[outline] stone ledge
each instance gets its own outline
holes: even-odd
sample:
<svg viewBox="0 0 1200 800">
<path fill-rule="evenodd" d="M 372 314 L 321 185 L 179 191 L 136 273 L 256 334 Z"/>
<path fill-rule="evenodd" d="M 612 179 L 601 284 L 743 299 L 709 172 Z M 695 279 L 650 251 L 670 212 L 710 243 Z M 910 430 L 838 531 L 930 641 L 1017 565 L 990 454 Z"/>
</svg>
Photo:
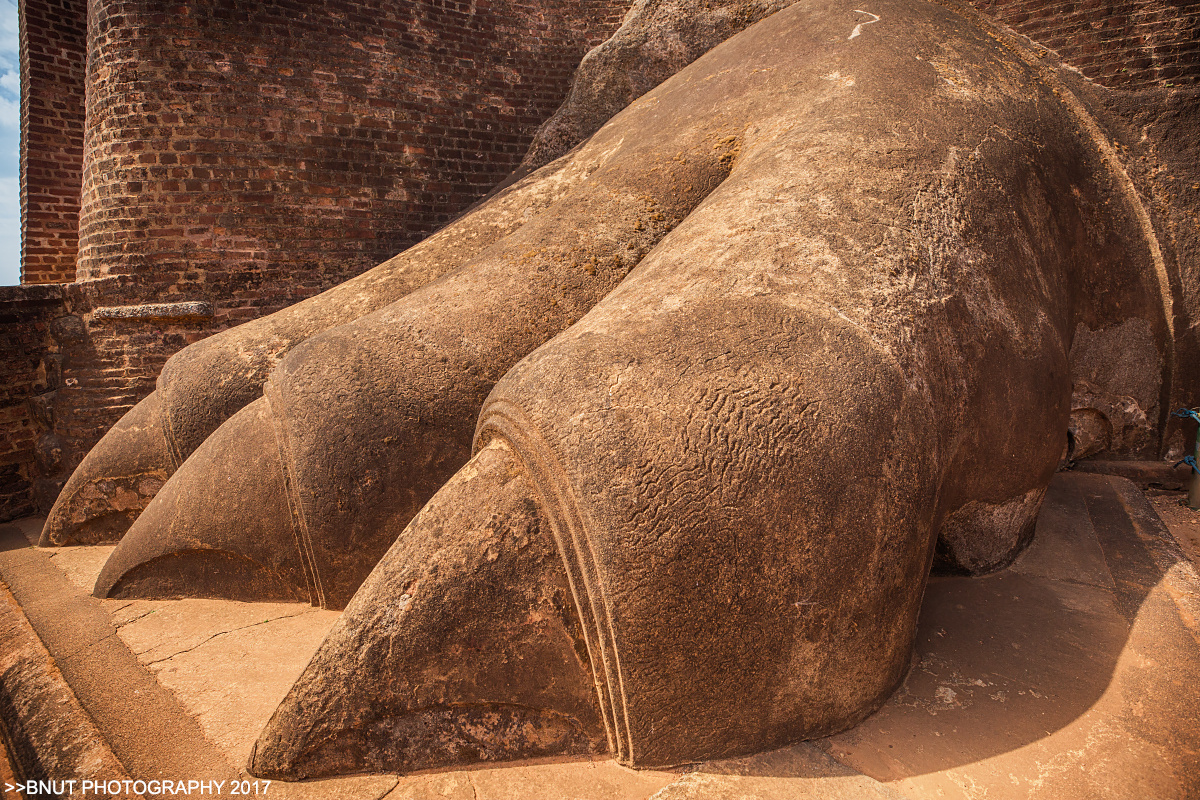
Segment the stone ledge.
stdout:
<svg viewBox="0 0 1200 800">
<path fill-rule="evenodd" d="M 27 303 L 36 303 L 61 301 L 64 297 L 62 284 L 24 284 L 26 285 L 0 287 L 0 303 L 22 304 Z"/>
<path fill-rule="evenodd" d="M 32 547 L 29 539 L 37 526 L 28 520 L 0 526 L 0 576 L 56 671 L 56 681 L 74 695 L 87 726 L 80 728 L 74 718 L 62 718 L 52 707 L 53 731 L 61 729 L 64 735 L 84 739 L 90 736 L 102 740 L 122 768 L 138 778 L 205 776 L 208 780 L 242 777 L 204 737 L 193 719 L 180 708 L 173 695 L 144 670 L 119 638 L 102 604 L 70 581 L 52 562 L 51 553 Z M 37 748 L 38 756 L 46 766 L 47 777 L 61 780 L 88 777 L 62 765 L 52 770 L 46 761 L 57 750 L 49 743 Z"/>
<path fill-rule="evenodd" d="M 1190 468 L 1186 466 L 1174 467 L 1171 462 L 1158 461 L 1081 460 L 1076 462 L 1070 471 L 1081 473 L 1101 474 L 1125 478 L 1143 488 L 1152 487 L 1173 490 L 1187 489 L 1190 479 Z"/>
<path fill-rule="evenodd" d="M 197 321 L 211 319 L 214 314 L 212 304 L 206 301 L 188 301 L 172 303 L 157 303 L 134 305 L 97 307 L 92 313 L 92 320 L 96 322 L 119 320 L 158 321 Z"/>
<path fill-rule="evenodd" d="M 123 781 L 129 777 L 79 703 L 76 697 L 33 630 L 7 586 L 0 583 L 0 735 L 10 757 L 13 783 L 54 780 L 59 786 L 64 775 L 96 782 Z M 89 793 L 93 797 L 126 797 L 124 793 L 116 795 Z"/>
</svg>

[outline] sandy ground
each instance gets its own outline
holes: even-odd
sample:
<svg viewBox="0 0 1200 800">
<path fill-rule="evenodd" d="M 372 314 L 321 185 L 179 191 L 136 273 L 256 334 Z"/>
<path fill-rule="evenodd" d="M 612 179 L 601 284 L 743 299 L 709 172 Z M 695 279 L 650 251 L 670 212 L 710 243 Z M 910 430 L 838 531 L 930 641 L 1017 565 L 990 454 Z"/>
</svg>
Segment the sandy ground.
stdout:
<svg viewBox="0 0 1200 800">
<path fill-rule="evenodd" d="M 1149 502 L 1194 564 L 1200 569 L 1200 510 L 1191 510 L 1187 505 L 1187 492 L 1150 489 L 1145 492 Z"/>
</svg>

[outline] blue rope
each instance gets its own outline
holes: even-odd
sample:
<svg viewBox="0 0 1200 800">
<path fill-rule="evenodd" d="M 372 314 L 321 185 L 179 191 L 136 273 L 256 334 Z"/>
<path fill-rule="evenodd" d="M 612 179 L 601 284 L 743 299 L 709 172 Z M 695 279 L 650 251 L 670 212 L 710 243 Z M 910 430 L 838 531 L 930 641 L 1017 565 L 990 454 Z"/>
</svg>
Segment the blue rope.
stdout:
<svg viewBox="0 0 1200 800">
<path fill-rule="evenodd" d="M 1200 472 L 1200 465 L 1198 465 L 1194 456 L 1188 456 L 1183 459 L 1174 465 L 1175 468 L 1182 464 L 1186 464 L 1190 466 L 1193 471 Z"/>
<path fill-rule="evenodd" d="M 1190 418 L 1200 423 L 1200 415 L 1194 410 L 1186 408 L 1182 408 L 1172 413 L 1172 416 L 1184 418 Z"/>
</svg>

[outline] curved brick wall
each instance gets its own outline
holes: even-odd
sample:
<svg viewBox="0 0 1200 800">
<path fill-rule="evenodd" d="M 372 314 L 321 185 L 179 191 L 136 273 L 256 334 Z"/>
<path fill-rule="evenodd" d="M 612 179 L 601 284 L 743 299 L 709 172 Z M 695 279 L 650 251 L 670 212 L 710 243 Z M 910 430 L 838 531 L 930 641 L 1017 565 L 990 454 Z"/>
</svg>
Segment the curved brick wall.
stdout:
<svg viewBox="0 0 1200 800">
<path fill-rule="evenodd" d="M 335 284 L 384 260 L 443 224 L 508 174 L 520 160 L 535 128 L 562 101 L 579 58 L 618 26 L 628 0 L 418 0 L 269 0 L 253 3 L 201 0 L 181 4 L 150 0 L 94 0 L 89 6 L 87 121 L 78 265 L 79 280 L 134 274 L 147 298 L 164 299 L 166 289 L 180 298 L 213 300 L 216 326 L 260 315 Z"/>
<path fill-rule="evenodd" d="M 974 7 L 1045 47 L 1056 51 L 1065 62 L 1079 69 L 1089 78 L 1106 87 L 1120 89 L 1137 89 L 1155 86 L 1186 86 L 1200 84 L 1200 3 L 1184 3 L 1161 0 L 969 0 Z"/>
</svg>

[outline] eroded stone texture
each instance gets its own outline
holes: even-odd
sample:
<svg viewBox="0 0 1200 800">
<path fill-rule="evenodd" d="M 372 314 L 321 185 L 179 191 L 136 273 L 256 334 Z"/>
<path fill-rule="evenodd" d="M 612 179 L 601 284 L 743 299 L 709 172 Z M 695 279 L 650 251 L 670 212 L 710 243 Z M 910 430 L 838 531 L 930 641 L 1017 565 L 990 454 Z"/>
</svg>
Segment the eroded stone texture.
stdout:
<svg viewBox="0 0 1200 800">
<path fill-rule="evenodd" d="M 491 218 L 477 212 L 465 232 L 456 226 L 433 237 L 412 260 L 405 253 L 373 271 L 371 280 L 354 279 L 318 301 L 312 300 L 193 346 L 169 360 L 158 379 L 163 427 L 173 458 L 168 475 L 222 422 L 259 395 L 266 376 L 288 349 L 325 328 L 362 316 L 390 302 L 454 267 L 525 221 L 525 216 L 568 186 L 573 177 L 566 173 L 561 181 L 539 182 L 540 199 L 518 193 L 505 204 L 489 203 Z M 557 157 L 594 132 L 617 111 L 721 41 L 787 4 L 788 0 L 720 0 L 684 9 L 679 3 L 648 0 L 631 9 L 618 33 L 587 56 L 575 79 L 571 94 L 553 120 L 540 130 L 526 160 L 505 186 Z M 134 465 L 114 466 L 130 444 L 109 440 L 96 445 L 102 465 L 85 461 L 78 477 L 64 491 L 60 505 L 75 504 L 73 496 L 84 483 L 96 487 L 113 474 L 130 474 Z M 66 544 L 89 539 L 79 526 L 99 527 L 58 507 L 49 516 L 44 544 Z M 119 538 L 133 521 L 110 515 L 104 526 L 111 541 Z"/>
<path fill-rule="evenodd" d="M 1068 430 L 1071 438 L 1069 458 L 1076 459 L 1109 452 L 1135 452 L 1153 447 L 1153 432 L 1155 427 L 1144 408 L 1135 397 L 1105 391 L 1085 380 L 1077 380 L 1073 387 L 1070 420 Z"/>
<path fill-rule="evenodd" d="M 660 136 L 679 147 L 674 162 L 704 169 L 695 141 L 729 149 L 730 171 L 588 312 L 518 362 L 493 388 L 479 417 L 475 446 L 511 448 L 563 561 L 613 753 L 623 764 L 665 765 L 748 752 L 853 726 L 887 697 L 908 667 L 916 615 L 939 531 L 949 567 L 979 573 L 1006 564 L 1026 541 L 1046 486 L 1062 455 L 1072 403 L 1071 341 L 1076 331 L 1129 331 L 1161 358 L 1170 334 L 1153 253 L 1138 219 L 1139 208 L 1048 72 L 1014 46 L 941 6 L 891 1 L 866 12 L 838 2 L 797 3 L 734 37 L 627 108 L 565 162 L 600 162 L 591 181 L 631 180 L 646 191 L 687 186 L 654 153 Z M 410 409 L 393 369 L 418 384 L 461 368 L 470 379 L 438 386 L 433 413 L 467 407 L 510 330 L 493 315 L 466 329 L 453 326 L 445 301 L 430 303 L 419 326 L 402 316 L 403 305 L 454 284 L 447 279 L 376 315 L 330 331 L 296 349 L 272 378 L 267 399 L 286 432 L 286 472 L 338 478 L 294 481 L 293 507 L 351 525 L 391 507 L 370 492 L 406 485 L 393 465 L 428 446 L 430 430 L 451 430 L 443 416 L 407 418 L 408 434 L 371 395 L 388 395 L 392 408 Z M 466 524 L 435 524 L 421 513 L 403 532 L 265 731 L 253 768 L 297 777 L 345 769 L 349 761 L 411 769 L 411 735 L 401 730 L 387 745 L 364 696 L 354 673 L 375 652 L 392 652 L 397 636 L 382 617 L 408 594 L 408 577 L 436 561 L 415 549 L 467 535 Z M 543 296 L 489 274 L 519 321 Z M 574 259 L 559 255 L 558 267 L 536 261 L 525 277 L 564 279 Z M 628 236 L 617 205 L 602 216 L 601 235 Z M 404 680 L 431 655 L 423 650 L 387 667 Z M 465 516 L 497 502 L 481 491 L 455 505 Z M 577 218 L 569 195 L 544 214 L 565 222 Z M 404 328 L 409 355 L 374 345 Z M 500 723 L 482 738 L 503 750 L 507 727 Z M 424 718 L 446 737 L 456 723 L 431 714 Z M 1139 366 L 1109 364 L 1111 376 L 1139 374 Z M 1144 351 L 1114 348 L 1109 357 L 1145 359 Z M 437 353 L 488 354 L 476 362 Z M 443 490 L 474 478 L 471 466 Z M 441 747 L 446 764 L 462 755 Z M 594 193 L 587 208 L 606 208 Z"/>
<path fill-rule="evenodd" d="M 793 0 L 637 0 L 630 9 L 622 25 L 610 38 L 589 52 L 580 64 L 566 101 L 538 130 L 526 156 L 514 175 L 522 176 L 564 154 L 596 131 L 615 114 L 718 44 L 763 18 L 789 5 Z"/>
<path fill-rule="evenodd" d="M 579 57 L 617 28 L 629 0 L 577 0 L 385 3 L 333 0 L 317 3 L 261 2 L 234 8 L 206 2 L 165 4 L 156 0 L 34 1 L 22 7 L 23 117 L 22 188 L 28 188 L 25 265 L 27 280 L 73 280 L 72 304 L 86 319 L 90 341 L 73 347 L 61 429 L 76 465 L 111 425 L 150 392 L 168 357 L 202 337 L 275 311 L 351 278 L 449 223 L 518 165 L 537 126 L 562 102 Z M 275 355 L 324 325 L 310 308 L 306 331 L 277 320 L 263 340 L 240 340 L 267 352 L 266 364 L 234 355 L 182 390 L 223 420 L 257 396 Z M 70 521 L 58 512 L 50 518 L 48 543 L 76 542 Z M 178 438 L 185 457 L 216 427 L 216 422 L 193 442 L 183 429 Z M 424 281 L 396 282 L 384 305 Z M 169 300 L 203 303 L 208 309 L 160 308 Z M 130 476 L 133 464 L 99 477 L 88 464 L 90 478 Z M 343 297 L 347 320 L 366 312 Z"/>
<path fill-rule="evenodd" d="M 95 66 L 138 63 L 138 71 L 116 70 L 117 83 L 93 87 L 92 97 L 120 101 L 134 88 L 162 89 L 191 110 L 172 122 L 178 110 L 99 100 L 107 134 L 98 138 L 113 167 L 91 199 L 112 214 L 96 244 L 107 250 L 120 277 L 74 285 L 89 302 L 74 304 L 90 329 L 90 341 L 72 350 L 57 432 L 68 448 L 68 471 L 118 416 L 147 394 L 168 355 L 219 327 L 265 313 L 372 264 L 370 235 L 412 242 L 379 208 L 408 207 L 423 235 L 480 194 L 522 157 L 524 138 L 559 99 L 575 61 L 546 55 L 568 40 L 581 48 L 604 37 L 625 10 L 622 3 L 426 5 L 363 14 L 355 0 L 323 7 L 301 21 L 276 4 L 236 11 L 233 23 L 222 9 L 197 6 L 163 26 L 137 23 L 157 13 L 155 1 L 101 3 L 96 16 L 109 16 Z M 1047 0 L 971 4 L 1033 38 L 1049 62 L 1059 56 L 1076 68 L 1072 89 L 1096 89 L 1088 108 L 1124 116 L 1128 126 L 1104 126 L 1155 217 L 1167 268 L 1182 273 L 1172 284 L 1179 336 L 1175 344 L 1180 364 L 1195 360 L 1196 262 L 1196 88 L 1199 60 L 1192 44 L 1199 19 L 1185 7 L 1152 0 L 1110 0 L 1067 8 Z M 41 209 L 55 217 L 53 250 L 28 256 L 74 267 L 74 215 L 82 153 L 84 37 L 82 3 L 58 3 L 52 32 L 43 5 L 24 6 L 31 69 L 47 68 L 55 75 L 30 78 L 29 124 L 52 120 L 36 136 L 74 140 L 72 147 L 30 150 L 30 184 L 49 181 L 61 201 Z M 582 73 L 573 113 L 619 106 L 661 76 L 717 38 L 777 3 L 720 1 L 688 4 L 639 2 L 623 33 L 601 49 L 613 70 Z M 211 299 L 216 324 L 173 323 L 160 329 L 133 320 L 93 325 L 90 308 L 178 299 Z M 393 63 L 410 76 L 430 60 L 396 57 L 392 35 L 360 38 L 366 31 L 393 30 L 416 20 L 416 49 L 450 68 L 424 73 L 418 102 L 397 101 Z M 296 103 L 311 102 L 314 87 L 350 102 L 350 134 L 305 138 L 313 126 L 329 131 L 328 108 L 295 117 Z M 333 187 L 311 173 L 283 167 L 308 145 L 337 155 Z M 324 231 L 310 250 L 312 225 L 272 227 L 266 205 L 291 215 L 285 196 L 318 202 L 300 213 Z M 459 55 L 489 75 L 485 101 L 457 90 Z M 380 189 L 379 176 L 360 169 L 361 160 L 392 178 L 411 160 L 435 168 L 405 179 L 400 195 Z M 1173 373 L 1171 407 L 1195 404 L 1197 381 Z M 220 199 L 219 207 L 180 217 L 181 197 Z M 496 116 L 520 120 L 519 137 L 486 128 Z M 1170 419 L 1173 452 L 1182 455 L 1191 432 Z M 232 97 L 265 100 L 261 115 L 247 114 Z M 533 116 L 513 97 L 535 91 L 539 111 Z M 37 494 L 53 500 L 62 480 L 40 482 Z M 378 160 L 381 137 L 404 157 Z M 514 36 L 516 65 L 495 42 Z M 496 72 L 482 66 L 490 52 L 507 61 Z M 444 135 L 466 116 L 470 135 Z M 215 118 L 221 122 L 217 141 L 203 130 Z M 187 258 L 161 258 L 184 244 Z M 188 40 L 193 58 L 174 58 Z M 64 88 L 69 103 L 47 103 Z M 121 147 L 142 147 L 141 153 L 121 155 Z M 299 261 L 317 255 L 320 268 Z M 234 140 L 234 151 L 213 154 Z M 314 73 L 311 52 L 321 54 Z M 233 262 L 238 269 L 217 278 Z M 1099 85 L 1132 91 L 1106 92 Z"/>
<path fill-rule="evenodd" d="M 579 167 L 542 181 L 516 186 L 473 215 L 469 224 L 457 223 L 373 269 L 322 294 L 193 344 L 169 359 L 158 378 L 154 396 L 143 401 L 122 420 L 87 455 L 71 477 L 48 516 L 42 546 L 95 542 L 95 531 L 102 528 L 104 540 L 117 541 L 134 521 L 108 513 L 106 505 L 94 505 L 95 512 L 81 513 L 80 491 L 110 479 L 142 475 L 164 480 L 222 423 L 261 394 L 266 376 L 293 347 L 318 332 L 369 313 L 456 268 L 526 222 L 529 215 L 550 204 L 586 174 Z"/>
<path fill-rule="evenodd" d="M 222 428 L 223 436 L 213 436 L 187 462 L 204 471 L 211 480 L 175 484 L 179 490 L 158 493 L 138 519 L 145 533 L 113 552 L 96 582 L 97 595 L 113 597 L 224 597 L 237 600 L 309 600 L 302 559 L 294 544 L 278 449 L 268 420 L 266 402 L 261 400 L 236 413 Z M 197 509 L 202 509 L 203 517 L 196 517 Z M 209 535 L 198 538 L 197 530 Z"/>
<path fill-rule="evenodd" d="M 41 538 L 42 546 L 73 544 L 91 544 L 119 539 L 156 494 L 173 471 L 170 454 L 161 421 L 160 396 L 153 393 L 127 413 L 105 436 L 106 447 L 94 449 L 68 479 L 57 499 Z"/>
<path fill-rule="evenodd" d="M 1024 494 L 996 504 L 971 500 L 948 515 L 941 523 L 935 555 L 934 568 L 942 571 L 984 574 L 1007 566 L 1032 539 L 1035 525 L 1045 492 L 1045 488 L 1035 488 Z"/>
<path fill-rule="evenodd" d="M 1070 353 L 1071 371 L 1074 381 L 1069 429 L 1071 437 L 1070 458 L 1076 459 L 1109 452 L 1153 456 L 1157 447 L 1155 432 L 1161 427 L 1163 357 L 1156 342 L 1151 324 L 1146 320 L 1133 318 L 1107 329 L 1094 331 L 1081 322 L 1075 333 Z"/>
<path fill-rule="evenodd" d="M 476 414 L 494 383 L 520 358 L 576 321 L 608 292 L 721 182 L 733 163 L 738 138 L 704 126 L 688 131 L 665 128 L 632 139 L 619 130 L 595 137 L 565 165 L 553 165 L 536 183 L 558 185 L 560 172 L 579 176 L 554 203 L 453 272 L 381 310 L 313 336 L 287 354 L 271 375 L 252 431 L 222 427 L 173 477 L 148 513 L 132 527 L 96 588 L 100 597 L 112 590 L 126 570 L 171 551 L 183 559 L 246 558 L 271 569 L 283 556 L 263 557 L 267 548 L 304 565 L 303 573 L 291 567 L 277 574 L 326 608 L 343 608 L 367 574 L 424 503 L 469 458 Z M 271 474 L 282 474 L 281 481 L 265 481 L 258 470 L 234 464 L 215 454 L 239 452 L 247 438 L 270 443 Z M 243 510 L 261 520 L 273 509 L 291 509 L 261 525 L 233 525 L 237 513 L 226 495 L 199 487 L 228 486 L 231 479 L 239 492 L 256 499 Z M 520 184 L 500 205 L 540 192 Z M 212 414 L 191 396 L 182 408 Z M 587 219 L 587 238 L 580 239 L 578 224 Z"/>
</svg>

